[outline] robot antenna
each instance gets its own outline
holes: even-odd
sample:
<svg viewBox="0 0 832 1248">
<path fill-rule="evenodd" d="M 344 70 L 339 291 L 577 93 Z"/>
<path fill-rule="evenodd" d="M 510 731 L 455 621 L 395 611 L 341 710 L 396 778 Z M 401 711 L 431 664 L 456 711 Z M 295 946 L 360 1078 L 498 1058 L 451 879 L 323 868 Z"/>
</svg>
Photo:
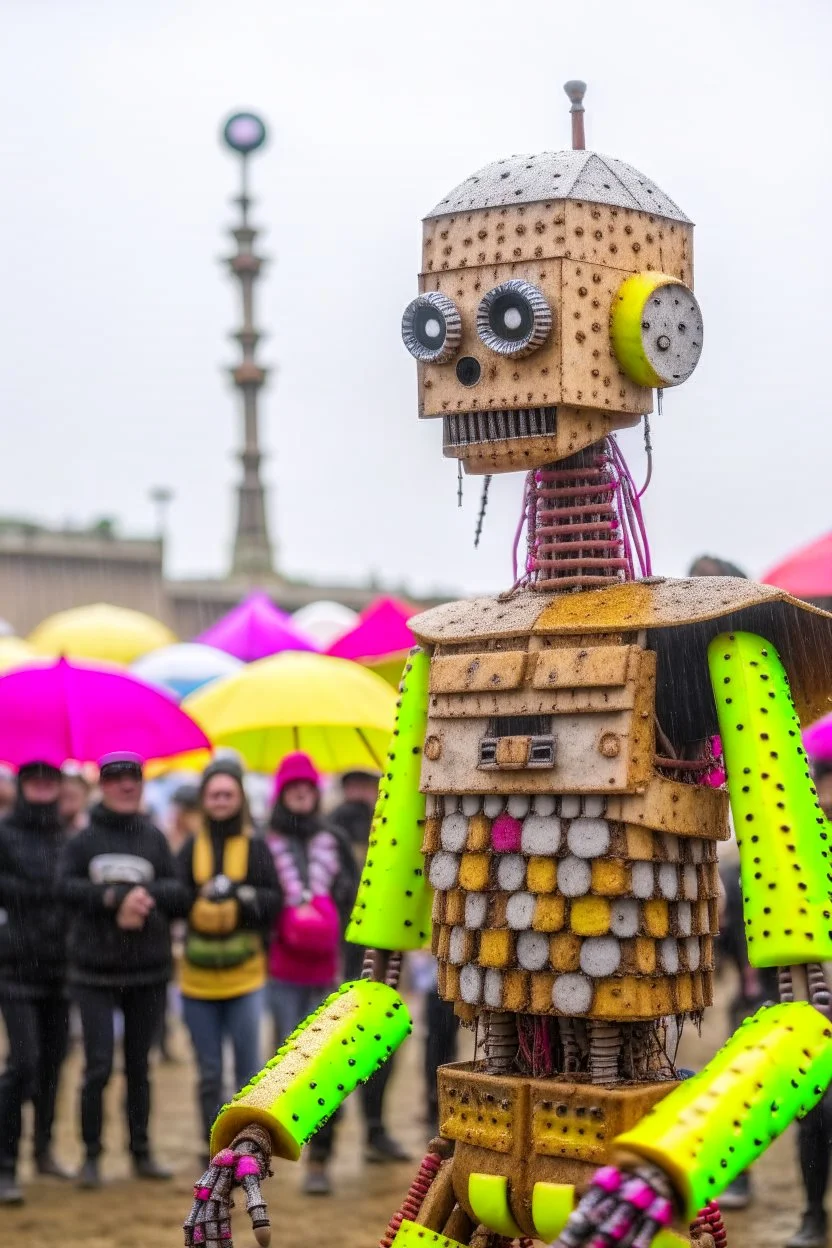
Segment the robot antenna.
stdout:
<svg viewBox="0 0 832 1248">
<path fill-rule="evenodd" d="M 584 111 L 583 100 L 587 87 L 585 82 L 578 80 L 570 80 L 564 84 L 564 89 L 571 103 L 572 139 L 572 150 L 585 150 Z"/>
</svg>

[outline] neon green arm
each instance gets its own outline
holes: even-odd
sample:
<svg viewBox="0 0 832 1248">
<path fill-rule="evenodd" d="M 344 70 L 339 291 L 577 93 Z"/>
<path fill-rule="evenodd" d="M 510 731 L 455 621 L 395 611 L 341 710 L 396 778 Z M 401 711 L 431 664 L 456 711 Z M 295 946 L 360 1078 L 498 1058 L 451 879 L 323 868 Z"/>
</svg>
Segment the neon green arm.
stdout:
<svg viewBox="0 0 832 1248">
<path fill-rule="evenodd" d="M 739 851 L 749 960 L 754 967 L 787 966 L 832 959 L 832 895 L 830 891 L 830 826 L 820 808 L 810 774 L 785 670 L 774 646 L 754 634 L 739 632 L 716 637 L 709 647 L 709 663 L 726 766 L 729 795 Z"/>
<path fill-rule="evenodd" d="M 425 818 L 425 798 L 419 791 L 423 743 L 427 724 L 429 659 L 426 653 L 416 647 L 407 661 L 400 687 L 399 710 L 369 840 L 367 857 L 346 937 L 350 942 L 384 950 L 412 950 L 421 948 L 429 939 L 432 896 L 424 871 L 424 862 L 421 848 Z"/>
<path fill-rule="evenodd" d="M 804 1001 L 763 1008 L 744 1023 L 700 1073 L 680 1084 L 631 1130 L 615 1139 L 616 1147 L 656 1163 L 667 1174 L 685 1205 L 688 1219 L 692 1221 L 707 1201 L 716 1197 L 782 1133 L 795 1117 L 802 1117 L 821 1099 L 832 1078 L 832 1027 L 819 1011 Z"/>
<path fill-rule="evenodd" d="M 271 1061 L 220 1112 L 213 1126 L 211 1141 L 212 1153 L 229 1145 L 238 1132 L 255 1121 L 269 1132 L 275 1155 L 296 1161 L 303 1145 L 334 1112 L 359 1083 L 367 1080 L 388 1058 L 413 1028 L 411 1018 L 397 991 L 381 983 L 363 980 L 343 985 L 295 1030 Z"/>
</svg>

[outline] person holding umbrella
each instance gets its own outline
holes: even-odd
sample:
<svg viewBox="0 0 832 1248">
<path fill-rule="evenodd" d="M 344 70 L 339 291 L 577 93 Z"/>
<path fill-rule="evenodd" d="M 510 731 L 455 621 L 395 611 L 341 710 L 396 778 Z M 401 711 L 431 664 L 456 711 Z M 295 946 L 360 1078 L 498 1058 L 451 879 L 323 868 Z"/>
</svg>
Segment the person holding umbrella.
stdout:
<svg viewBox="0 0 832 1248">
<path fill-rule="evenodd" d="M 68 946 L 69 976 L 80 1009 L 86 1068 L 81 1099 L 81 1125 L 86 1154 L 79 1181 L 86 1189 L 100 1186 L 99 1158 L 101 1151 L 103 1093 L 112 1072 L 114 1043 L 113 1012 L 118 1008 L 124 1016 L 124 1053 L 130 1145 L 136 1177 L 161 1180 L 171 1176 L 151 1155 L 148 1134 L 150 1103 L 148 1053 L 159 1028 L 172 966 L 170 920 L 187 914 L 187 897 L 165 837 L 141 812 L 143 774 L 141 757 L 131 752 L 110 753 L 99 760 L 102 801 L 90 811 L 90 825 L 65 845 L 60 864 L 61 893 L 72 914 Z"/>
<path fill-rule="evenodd" d="M 65 836 L 59 812 L 61 772 L 49 763 L 31 762 L 20 767 L 17 779 L 17 796 L 12 810 L 0 825 L 0 905 L 6 916 L 0 924 L 0 1009 L 6 1026 L 9 1050 L 5 1069 L 0 1077 L 0 1204 L 20 1204 L 24 1198 L 16 1179 L 22 1107 L 27 1100 L 34 1104 L 34 1153 L 38 1174 L 60 1178 L 71 1177 L 55 1161 L 50 1146 L 59 1076 L 66 1051 L 68 1032 L 68 1006 L 65 989 L 65 914 L 57 902 L 56 864 Z"/>
</svg>

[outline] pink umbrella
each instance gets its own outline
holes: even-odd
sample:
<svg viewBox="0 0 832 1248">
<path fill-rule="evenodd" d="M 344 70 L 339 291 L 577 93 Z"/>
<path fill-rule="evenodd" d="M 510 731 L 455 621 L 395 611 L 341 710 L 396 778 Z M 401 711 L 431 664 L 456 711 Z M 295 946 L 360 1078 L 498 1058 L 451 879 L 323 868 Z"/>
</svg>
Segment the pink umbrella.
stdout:
<svg viewBox="0 0 832 1248">
<path fill-rule="evenodd" d="M 275 606 L 266 593 L 253 593 L 196 638 L 196 642 L 222 650 L 245 662 L 251 662 L 285 651 L 317 651 L 315 644 L 293 627 L 290 617 Z"/>
<path fill-rule="evenodd" d="M 774 585 L 798 597 L 810 599 L 832 597 L 832 532 L 799 549 L 771 569 L 763 578 L 764 583 Z"/>
<path fill-rule="evenodd" d="M 62 659 L 54 663 L 31 665 L 0 675 L 0 758 L 16 767 L 34 760 L 61 766 L 69 759 L 81 763 L 93 762 L 112 750 L 130 750 L 145 759 L 163 757 L 211 746 L 204 732 L 167 695 L 119 671 Z"/>
<path fill-rule="evenodd" d="M 326 652 L 331 656 L 351 659 L 367 664 L 396 655 L 406 653 L 415 643 L 414 637 L 407 625 L 407 620 L 417 613 L 418 609 L 392 597 L 384 597 L 375 601 L 362 612 L 355 627 L 332 644 Z"/>
<path fill-rule="evenodd" d="M 805 729 L 802 734 L 803 744 L 807 754 L 812 762 L 832 762 L 832 712 Z"/>
</svg>

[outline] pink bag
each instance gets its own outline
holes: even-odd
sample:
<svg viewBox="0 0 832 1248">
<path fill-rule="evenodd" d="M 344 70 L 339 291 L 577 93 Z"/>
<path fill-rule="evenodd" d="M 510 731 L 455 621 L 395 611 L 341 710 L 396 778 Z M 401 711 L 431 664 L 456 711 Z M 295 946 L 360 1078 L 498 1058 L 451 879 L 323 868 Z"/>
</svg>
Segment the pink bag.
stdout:
<svg viewBox="0 0 832 1248">
<path fill-rule="evenodd" d="M 316 959 L 325 955 L 335 955 L 340 943 L 340 926 L 337 908 L 329 895 L 314 896 L 296 906 L 284 906 L 279 916 L 277 926 L 277 937 L 283 948 L 302 959 L 305 954 Z"/>
</svg>

